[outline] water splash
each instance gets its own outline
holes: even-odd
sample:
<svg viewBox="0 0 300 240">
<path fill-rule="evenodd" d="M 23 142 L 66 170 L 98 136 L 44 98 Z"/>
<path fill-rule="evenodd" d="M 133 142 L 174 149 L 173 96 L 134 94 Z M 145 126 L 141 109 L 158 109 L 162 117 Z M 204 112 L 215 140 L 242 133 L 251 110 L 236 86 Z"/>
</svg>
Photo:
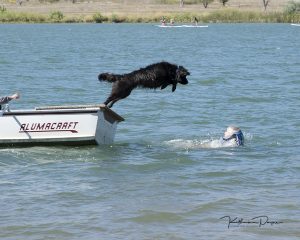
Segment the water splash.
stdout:
<svg viewBox="0 0 300 240">
<path fill-rule="evenodd" d="M 208 139 L 200 140 L 196 139 L 192 140 L 179 139 L 175 139 L 163 142 L 167 145 L 176 149 L 195 149 L 208 148 L 206 149 L 212 148 L 210 149 L 219 148 L 232 147 L 236 147 L 236 144 L 234 140 L 225 142 L 221 138 L 219 139 L 212 139 L 214 140 Z"/>
</svg>

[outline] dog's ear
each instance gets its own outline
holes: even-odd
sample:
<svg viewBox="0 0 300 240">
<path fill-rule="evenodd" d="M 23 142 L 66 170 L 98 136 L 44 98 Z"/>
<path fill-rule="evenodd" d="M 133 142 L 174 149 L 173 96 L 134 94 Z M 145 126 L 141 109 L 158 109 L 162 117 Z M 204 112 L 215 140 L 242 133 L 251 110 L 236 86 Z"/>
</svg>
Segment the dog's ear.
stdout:
<svg viewBox="0 0 300 240">
<path fill-rule="evenodd" d="M 180 72 L 185 74 L 186 75 L 190 75 L 190 73 L 187 69 L 182 66 L 180 66 L 178 67 L 178 71 L 180 71 Z"/>
<path fill-rule="evenodd" d="M 161 90 L 165 88 L 170 84 L 166 83 L 163 83 L 161 87 Z"/>
<path fill-rule="evenodd" d="M 173 93 L 176 89 L 176 85 L 178 84 L 174 83 L 172 87 L 172 91 Z"/>
</svg>

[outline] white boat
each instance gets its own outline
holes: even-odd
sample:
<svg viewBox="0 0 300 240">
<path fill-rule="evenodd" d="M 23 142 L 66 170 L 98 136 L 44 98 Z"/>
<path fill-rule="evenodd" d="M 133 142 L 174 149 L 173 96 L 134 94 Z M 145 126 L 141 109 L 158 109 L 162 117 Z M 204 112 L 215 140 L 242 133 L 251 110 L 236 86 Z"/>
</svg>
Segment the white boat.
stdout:
<svg viewBox="0 0 300 240">
<path fill-rule="evenodd" d="M 39 107 L 29 110 L 10 110 L 7 104 L 3 110 L 0 110 L 0 146 L 32 145 L 59 144 L 109 144 L 113 143 L 117 125 L 120 122 L 125 120 L 123 118 L 103 104 L 98 105 L 87 105 L 65 106 L 59 106 Z"/>
<path fill-rule="evenodd" d="M 156 25 L 157 27 L 166 28 L 206 28 L 209 26 L 207 25 Z"/>
<path fill-rule="evenodd" d="M 300 24 L 290 24 L 293 26 L 300 26 Z"/>
</svg>

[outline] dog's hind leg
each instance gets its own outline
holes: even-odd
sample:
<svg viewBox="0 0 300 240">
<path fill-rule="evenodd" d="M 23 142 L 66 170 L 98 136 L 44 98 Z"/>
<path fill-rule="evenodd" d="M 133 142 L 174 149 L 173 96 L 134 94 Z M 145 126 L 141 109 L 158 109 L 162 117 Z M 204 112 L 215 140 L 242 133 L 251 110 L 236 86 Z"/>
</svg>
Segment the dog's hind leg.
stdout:
<svg viewBox="0 0 300 240">
<path fill-rule="evenodd" d="M 109 96 L 104 103 L 107 107 L 108 105 L 114 98 L 111 96 Z"/>
<path fill-rule="evenodd" d="M 104 103 L 107 107 L 111 108 L 115 102 L 119 101 L 119 100 L 123 98 L 115 98 L 112 96 L 108 97 L 107 99 Z"/>
<path fill-rule="evenodd" d="M 123 98 L 118 98 L 113 100 L 107 105 L 110 109 L 112 107 L 114 103 L 115 103 L 121 99 Z"/>
</svg>

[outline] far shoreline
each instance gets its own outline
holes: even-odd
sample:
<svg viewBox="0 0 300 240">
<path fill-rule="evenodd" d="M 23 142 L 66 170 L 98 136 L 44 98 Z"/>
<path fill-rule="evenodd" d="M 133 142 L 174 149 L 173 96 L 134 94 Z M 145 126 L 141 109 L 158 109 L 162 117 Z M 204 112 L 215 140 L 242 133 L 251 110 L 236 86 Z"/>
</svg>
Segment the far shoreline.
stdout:
<svg viewBox="0 0 300 240">
<path fill-rule="evenodd" d="M 300 23 L 300 14 L 288 14 L 281 12 L 271 12 L 267 14 L 255 11 L 245 11 L 241 12 L 236 10 L 217 10 L 206 14 L 197 14 L 193 13 L 175 14 L 161 13 L 161 15 L 153 16 L 125 15 L 127 16 L 113 14 L 109 16 L 105 16 L 100 13 L 97 13 L 93 15 L 71 16 L 65 15 L 62 12 L 58 11 L 53 12 L 48 15 L 38 14 L 34 13 L 5 11 L 4 13 L 0 13 L 0 23 L 160 23 L 161 18 L 164 17 L 168 23 L 172 18 L 175 23 L 191 23 L 195 16 L 198 20 L 198 24 L 221 23 Z"/>
<path fill-rule="evenodd" d="M 0 23 L 159 23 L 164 16 L 167 23 L 172 20 L 176 23 L 191 23 L 196 17 L 199 25 L 213 23 L 300 23 L 300 12 L 292 13 L 287 12 L 281 7 L 271 8 L 266 11 L 253 6 L 248 8 L 226 7 L 218 7 L 205 9 L 200 7 L 200 4 L 180 8 L 176 5 L 162 5 L 146 4 L 144 9 L 141 9 L 139 5 L 121 5 L 115 6 L 107 4 L 105 5 L 98 2 L 92 3 L 83 3 L 73 4 L 61 2 L 57 3 L 46 3 L 42 4 L 29 2 L 23 5 L 9 4 L 0 4 Z"/>
</svg>

